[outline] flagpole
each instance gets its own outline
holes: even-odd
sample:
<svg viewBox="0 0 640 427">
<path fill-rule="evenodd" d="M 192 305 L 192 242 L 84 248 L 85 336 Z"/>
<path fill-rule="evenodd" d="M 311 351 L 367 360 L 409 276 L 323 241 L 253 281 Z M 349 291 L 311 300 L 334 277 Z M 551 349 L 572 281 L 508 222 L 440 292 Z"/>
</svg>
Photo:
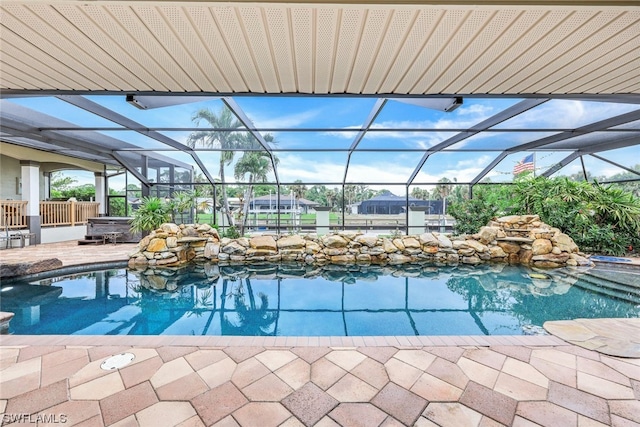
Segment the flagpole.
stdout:
<svg viewBox="0 0 640 427">
<path fill-rule="evenodd" d="M 536 153 L 534 150 L 533 157 L 533 176 L 535 179 L 536 175 Z"/>
</svg>

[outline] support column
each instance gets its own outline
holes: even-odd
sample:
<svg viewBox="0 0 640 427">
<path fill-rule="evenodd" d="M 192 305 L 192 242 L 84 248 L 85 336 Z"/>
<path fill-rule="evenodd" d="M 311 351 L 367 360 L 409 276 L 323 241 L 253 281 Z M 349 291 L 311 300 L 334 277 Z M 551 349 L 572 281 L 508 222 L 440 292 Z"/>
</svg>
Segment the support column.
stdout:
<svg viewBox="0 0 640 427">
<path fill-rule="evenodd" d="M 319 236 L 329 234 L 330 230 L 330 213 L 331 207 L 315 207 L 316 215 L 316 232 Z"/>
<path fill-rule="evenodd" d="M 29 232 L 35 234 L 35 243 L 41 243 L 41 229 L 40 208 L 39 204 L 40 198 L 40 184 L 39 180 L 40 174 L 40 166 L 39 162 L 25 160 L 20 161 L 22 182 L 22 200 L 27 202 L 25 215 Z"/>
<path fill-rule="evenodd" d="M 104 172 L 94 172 L 95 188 L 95 201 L 99 203 L 98 215 L 102 217 L 102 216 L 106 216 L 106 208 L 107 204 L 106 191 L 106 178 Z"/>
<path fill-rule="evenodd" d="M 44 182 L 44 189 L 43 200 L 49 200 L 51 196 L 51 172 L 43 172 Z"/>
<path fill-rule="evenodd" d="M 425 214 L 427 207 L 425 206 L 410 206 L 408 210 L 408 235 L 419 235 L 425 233 Z"/>
</svg>

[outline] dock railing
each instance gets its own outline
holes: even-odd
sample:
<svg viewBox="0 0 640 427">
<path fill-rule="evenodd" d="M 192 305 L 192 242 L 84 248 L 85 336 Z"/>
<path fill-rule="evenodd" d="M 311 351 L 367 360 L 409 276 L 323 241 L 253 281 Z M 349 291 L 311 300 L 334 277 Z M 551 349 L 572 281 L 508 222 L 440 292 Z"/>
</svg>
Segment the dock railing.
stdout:
<svg viewBox="0 0 640 427">
<path fill-rule="evenodd" d="M 63 201 L 41 201 L 40 205 L 41 227 L 73 226 L 87 223 L 88 218 L 99 216 L 99 202 L 85 202 Z"/>
</svg>

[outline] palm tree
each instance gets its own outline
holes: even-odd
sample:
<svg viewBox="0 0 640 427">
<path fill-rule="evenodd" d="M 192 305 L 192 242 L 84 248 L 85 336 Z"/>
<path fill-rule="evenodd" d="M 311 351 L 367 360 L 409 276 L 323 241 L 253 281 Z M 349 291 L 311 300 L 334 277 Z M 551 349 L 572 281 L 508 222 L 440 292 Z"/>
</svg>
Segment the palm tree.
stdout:
<svg viewBox="0 0 640 427">
<path fill-rule="evenodd" d="M 276 335 L 278 330 L 269 331 L 272 324 L 276 321 L 278 317 L 277 313 L 269 310 L 268 296 L 262 293 L 257 294 L 260 300 L 260 307 L 256 303 L 256 299 L 251 284 L 250 279 L 246 278 L 245 281 L 247 288 L 246 295 L 242 283 L 238 286 L 235 292 L 232 296 L 235 304 L 235 308 L 238 316 L 238 325 L 234 324 L 224 315 L 221 326 L 223 335 L 236 335 L 253 336 Z M 246 303 L 245 294 L 249 299 L 249 304 Z"/>
<path fill-rule="evenodd" d="M 210 127 L 215 129 L 209 131 L 205 130 L 192 132 L 187 139 L 187 144 L 193 148 L 199 145 L 207 147 L 216 147 L 221 149 L 220 157 L 219 174 L 222 186 L 222 195 L 224 208 L 229 224 L 233 224 L 225 185 L 224 167 L 232 163 L 235 152 L 242 145 L 243 135 L 237 132 L 222 131 L 217 129 L 239 129 L 243 126 L 228 108 L 223 107 L 218 114 L 207 108 L 198 110 L 192 117 L 192 121 L 198 125 L 203 121 Z"/>
<path fill-rule="evenodd" d="M 273 170 L 271 161 L 269 156 L 266 152 L 260 151 L 246 151 L 236 164 L 234 172 L 235 178 L 239 180 L 245 180 L 247 173 L 249 176 L 248 181 L 249 183 L 245 190 L 244 197 L 243 216 L 241 226 L 240 235 L 244 234 L 244 230 L 248 215 L 249 206 L 253 189 L 253 184 L 257 181 L 266 181 L 268 173 Z"/>
</svg>

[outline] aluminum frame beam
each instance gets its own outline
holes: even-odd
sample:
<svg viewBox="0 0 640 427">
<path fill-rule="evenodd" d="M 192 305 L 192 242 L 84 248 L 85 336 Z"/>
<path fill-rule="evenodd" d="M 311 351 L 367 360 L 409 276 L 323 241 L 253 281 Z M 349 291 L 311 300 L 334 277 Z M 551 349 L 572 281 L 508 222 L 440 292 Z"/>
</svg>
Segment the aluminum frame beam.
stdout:
<svg viewBox="0 0 640 427">
<path fill-rule="evenodd" d="M 467 131 L 462 132 L 430 148 L 426 151 L 407 182 L 408 186 L 412 184 L 418 174 L 430 156 L 435 153 L 439 152 L 450 146 L 466 139 L 520 114 L 549 101 L 549 98 L 534 98 L 532 99 L 526 99 L 506 109 L 483 121 L 474 126 Z"/>
</svg>

